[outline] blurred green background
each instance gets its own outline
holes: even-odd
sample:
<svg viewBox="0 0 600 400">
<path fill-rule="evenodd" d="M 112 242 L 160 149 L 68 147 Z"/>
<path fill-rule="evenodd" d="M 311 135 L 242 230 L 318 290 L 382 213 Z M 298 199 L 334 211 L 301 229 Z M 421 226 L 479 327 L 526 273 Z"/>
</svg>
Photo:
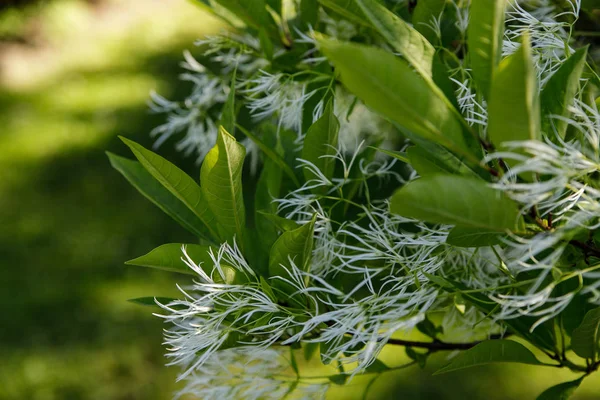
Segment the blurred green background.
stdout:
<svg viewBox="0 0 600 400">
<path fill-rule="evenodd" d="M 122 134 L 150 147 L 149 131 L 164 118 L 147 113 L 148 94 L 153 89 L 170 98 L 188 90 L 177 78 L 182 51 L 204 34 L 216 32 L 223 27 L 187 0 L 60 0 L 48 1 L 0 0 L 0 400 L 103 399 L 169 399 L 176 389 L 175 370 L 166 367 L 161 342 L 163 323 L 147 309 L 128 303 L 127 299 L 149 295 L 170 295 L 175 293 L 173 277 L 164 273 L 123 266 L 123 262 L 166 242 L 189 242 L 190 236 L 132 189 L 124 179 L 110 167 L 104 152 L 108 150 L 129 156 L 116 136 Z M 575 377 L 568 372 L 516 366 L 478 368 L 461 373 L 432 377 L 435 364 L 422 371 L 416 368 L 385 375 L 377 381 L 372 399 L 532 399 L 550 385 Z M 600 399 L 600 375 L 590 377 L 577 393 L 576 399 Z M 168 144 L 160 152 L 192 172 L 195 166 L 174 153 Z M 332 393 L 330 398 L 352 399 L 361 391 L 353 387 Z M 383 360 L 402 362 L 388 350 Z M 438 356 L 432 364 L 444 362 L 444 355 Z"/>
</svg>

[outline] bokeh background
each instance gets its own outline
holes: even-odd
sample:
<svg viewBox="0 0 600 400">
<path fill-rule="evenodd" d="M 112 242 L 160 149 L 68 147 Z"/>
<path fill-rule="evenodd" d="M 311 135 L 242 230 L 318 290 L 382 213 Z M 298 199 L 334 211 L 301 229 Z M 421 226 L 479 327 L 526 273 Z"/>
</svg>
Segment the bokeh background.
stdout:
<svg viewBox="0 0 600 400">
<path fill-rule="evenodd" d="M 166 367 L 161 342 L 163 323 L 148 310 L 127 302 L 128 298 L 175 294 L 173 275 L 123 266 L 123 262 L 166 242 L 186 242 L 193 239 L 141 196 L 109 166 L 105 150 L 128 156 L 116 135 L 124 135 L 150 147 L 149 131 L 164 118 L 149 113 L 146 104 L 151 89 L 171 98 L 188 90 L 178 79 L 182 51 L 187 48 L 194 52 L 194 40 L 224 27 L 188 0 L 0 0 L 0 400 L 169 399 L 177 388 L 174 370 Z M 568 372 L 512 365 L 479 368 L 435 377 L 430 375 L 447 355 L 439 354 L 423 372 L 418 367 L 383 375 L 376 383 L 370 399 L 534 399 L 544 388 L 576 377 Z M 600 399 L 600 375 L 586 379 L 574 399 Z M 197 175 L 194 164 L 178 155 L 167 144 L 160 153 Z M 359 399 L 357 386 L 332 392 L 331 399 Z M 383 358 L 395 364 L 404 360 L 388 350 Z"/>
</svg>

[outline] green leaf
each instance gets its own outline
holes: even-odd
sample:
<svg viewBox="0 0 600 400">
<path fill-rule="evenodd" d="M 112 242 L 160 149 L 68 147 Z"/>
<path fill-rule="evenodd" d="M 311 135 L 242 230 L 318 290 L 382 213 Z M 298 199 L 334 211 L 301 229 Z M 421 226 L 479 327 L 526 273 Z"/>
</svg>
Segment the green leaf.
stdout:
<svg viewBox="0 0 600 400">
<path fill-rule="evenodd" d="M 111 165 L 125 177 L 138 191 L 172 218 L 183 227 L 198 237 L 209 241 L 213 240 L 209 231 L 199 218 L 184 204 L 155 179 L 139 162 L 135 161 L 107 152 Z"/>
<path fill-rule="evenodd" d="M 430 43 L 435 44 L 439 43 L 440 38 L 437 36 L 437 32 L 432 27 L 434 20 L 439 19 L 444 9 L 446 1 L 444 0 L 419 0 L 413 12 L 412 21 L 413 25 L 417 31 L 419 31 Z"/>
<path fill-rule="evenodd" d="M 462 118 L 458 115 L 439 88 L 435 90 L 424 80 L 403 60 L 384 50 L 356 44 L 340 42 L 329 39 L 319 39 L 322 52 L 334 63 L 342 81 L 349 90 L 364 101 L 367 106 L 405 128 L 416 135 L 443 145 L 455 152 L 475 158 L 465 141 Z"/>
<path fill-rule="evenodd" d="M 381 373 L 390 370 L 390 367 L 389 367 L 383 362 L 378 359 L 375 359 L 365 370 L 366 373 Z"/>
<path fill-rule="evenodd" d="M 220 124 L 227 132 L 235 132 L 236 109 L 235 102 L 235 92 L 236 74 L 237 70 L 234 69 L 233 75 L 231 79 L 230 90 L 226 101 L 223 107 Z"/>
<path fill-rule="evenodd" d="M 432 73 L 432 61 L 435 50 L 431 43 L 409 24 L 390 11 L 376 0 L 319 0 L 323 5 L 360 24 L 371 27 L 377 31 L 395 51 L 401 55 L 419 74 L 425 78 L 431 79 Z"/>
<path fill-rule="evenodd" d="M 269 263 L 269 277 L 278 277 L 290 278 L 289 273 L 285 270 L 290 268 L 290 258 L 298 268 L 308 273 L 312 253 L 313 243 L 314 226 L 316 221 L 316 214 L 310 222 L 294 230 L 284 232 L 274 244 L 271 249 Z M 288 294 L 290 289 L 288 284 L 276 279 L 273 283 L 276 287 L 281 289 Z"/>
<path fill-rule="evenodd" d="M 416 352 L 412 347 L 407 346 L 405 349 L 406 355 L 413 360 L 416 361 L 420 368 L 425 368 L 428 355 Z"/>
<path fill-rule="evenodd" d="M 573 331 L 571 343 L 572 350 L 579 356 L 583 358 L 595 358 L 599 348 L 600 334 L 600 308 L 596 308 L 587 312 L 581 324 Z"/>
<path fill-rule="evenodd" d="M 348 375 L 346 374 L 336 374 L 338 375 L 333 375 L 328 377 L 329 381 L 335 384 L 336 385 L 344 385 L 346 382 L 348 378 Z"/>
<path fill-rule="evenodd" d="M 446 242 L 451 245 L 459 247 L 483 247 L 501 244 L 503 235 L 498 233 L 497 231 L 489 231 L 476 228 L 470 228 L 459 226 L 457 226 L 452 229 L 447 237 Z"/>
<path fill-rule="evenodd" d="M 243 164 L 246 152 L 244 146 L 236 142 L 234 138 L 221 127 L 217 139 L 217 143 L 206 156 L 200 171 L 202 191 L 207 202 L 218 223 L 218 227 L 224 240 L 230 240 L 235 236 L 238 243 L 243 243 L 246 219 L 242 188 L 242 174 Z"/>
<path fill-rule="evenodd" d="M 306 134 L 301 157 L 315 165 L 328 180 L 332 178 L 335 166 L 335 159 L 332 157 L 336 154 L 340 124 L 333 112 L 333 101 L 329 101 L 322 116 L 310 126 Z M 307 181 L 315 178 L 314 174 L 306 168 L 304 168 L 304 176 Z M 317 187 L 313 191 L 318 193 L 327 188 L 322 187 Z"/>
<path fill-rule="evenodd" d="M 266 8 L 265 0 L 214 0 L 219 4 L 233 13 L 246 24 L 251 27 L 258 29 L 262 27 L 267 27 L 271 28 L 270 31 L 273 31 L 273 21 Z"/>
<path fill-rule="evenodd" d="M 443 54 L 440 49 L 433 58 L 432 73 L 433 82 L 438 86 L 455 109 L 460 109 L 456 96 L 456 86 L 450 78 L 451 76 L 450 68 L 442 59 Z"/>
<path fill-rule="evenodd" d="M 551 387 L 538 396 L 536 400 L 567 400 L 573 395 L 575 391 L 580 385 L 583 380 L 583 377 L 576 380 L 562 383 Z"/>
<path fill-rule="evenodd" d="M 551 77 L 548 81 L 541 94 L 540 99 L 542 112 L 545 118 L 544 123 L 547 133 L 553 124 L 560 136 L 564 138 L 568 123 L 561 119 L 554 118 L 551 116 L 559 116 L 565 118 L 570 117 L 570 112 L 568 108 L 573 102 L 575 96 L 579 88 L 579 82 L 585 66 L 588 48 L 586 47 L 577 50 L 574 54 L 569 57 Z"/>
<path fill-rule="evenodd" d="M 438 334 L 443 334 L 443 326 L 435 326 L 431 320 L 426 316 L 423 321 L 419 322 L 415 327 L 422 333 L 433 339 L 437 339 Z"/>
<path fill-rule="evenodd" d="M 225 283 L 229 284 L 239 282 L 243 277 L 239 274 L 230 266 L 222 264 L 221 266 L 222 275 L 218 271 L 213 274 L 214 263 L 209 254 L 211 247 L 193 244 L 183 244 L 174 243 L 162 245 L 145 255 L 126 262 L 125 264 L 158 269 L 173 272 L 198 276 L 198 274 L 185 264 L 182 258 L 184 255 L 181 246 L 185 246 L 188 255 L 194 263 L 200 267 L 206 275 L 210 277 L 217 283 Z M 212 250 L 216 252 L 218 249 L 212 247 Z"/>
<path fill-rule="evenodd" d="M 509 340 L 488 340 L 482 342 L 474 347 L 461 353 L 457 356 L 446 366 L 440 369 L 433 374 L 436 375 L 472 367 L 494 363 L 500 363 L 505 362 L 535 365 L 543 365 L 528 348 L 517 342 Z"/>
<path fill-rule="evenodd" d="M 299 187 L 300 183 L 297 178 L 293 171 L 283 158 L 275 151 L 267 145 L 256 136 L 244 128 L 240 125 L 236 125 L 241 132 L 255 143 L 265 155 L 279 166 L 294 183 L 295 185 Z"/>
<path fill-rule="evenodd" d="M 313 342 L 304 342 L 303 345 L 304 360 L 306 361 L 310 361 L 317 352 L 319 349 L 319 343 Z"/>
<path fill-rule="evenodd" d="M 501 192 L 492 188 L 485 182 L 465 177 L 438 174 L 419 179 L 408 184 L 396 192 L 391 199 L 391 212 L 407 217 L 414 218 L 428 222 L 450 224 L 493 231 L 502 232 L 516 229 L 519 218 L 518 206 Z"/>
<path fill-rule="evenodd" d="M 303 23 L 305 27 L 312 26 L 310 27 L 315 27 L 318 22 L 319 6 L 319 2 L 316 0 L 300 0 L 300 16 Z"/>
<path fill-rule="evenodd" d="M 219 236 L 214 228 L 215 217 L 209 208 L 207 203 L 204 198 L 201 188 L 193 179 L 180 169 L 162 157 L 146 149 L 142 146 L 124 137 L 119 137 L 131 150 L 135 156 L 149 173 L 177 198 L 202 221 L 213 240 L 218 239 Z"/>
<path fill-rule="evenodd" d="M 521 46 L 515 53 L 502 61 L 494 74 L 489 101 L 489 114 L 488 135 L 493 144 L 498 148 L 506 141 L 538 140 L 541 136 L 539 97 L 529 38 L 525 35 Z"/>
<path fill-rule="evenodd" d="M 490 89 L 501 57 L 504 27 L 506 0 L 479 0 L 471 2 L 469 23 L 467 31 L 467 41 L 471 63 L 473 77 L 477 86 L 481 91 L 485 98 L 489 98 Z"/>
<path fill-rule="evenodd" d="M 300 227 L 295 221 L 284 218 L 275 214 L 268 213 L 263 211 L 258 211 L 258 213 L 262 215 L 280 230 L 283 231 L 291 231 Z"/>
</svg>

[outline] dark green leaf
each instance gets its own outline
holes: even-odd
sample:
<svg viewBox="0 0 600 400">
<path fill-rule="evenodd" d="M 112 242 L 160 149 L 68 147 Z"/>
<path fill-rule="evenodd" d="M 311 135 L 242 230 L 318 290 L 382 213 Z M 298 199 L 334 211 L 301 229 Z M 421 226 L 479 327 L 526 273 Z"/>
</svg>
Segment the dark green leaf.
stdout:
<svg viewBox="0 0 600 400">
<path fill-rule="evenodd" d="M 111 165 L 117 170 L 142 194 L 182 226 L 190 232 L 200 238 L 210 241 L 214 240 L 207 228 L 194 212 L 192 211 L 183 203 L 152 176 L 139 162 L 127 159 L 107 152 Z"/>
<path fill-rule="evenodd" d="M 509 141 L 536 140 L 541 138 L 539 97 L 535 71 L 533 63 L 529 38 L 525 35 L 521 47 L 512 55 L 503 60 L 495 72 L 491 87 L 488 110 L 489 114 L 488 135 L 493 144 L 497 147 L 501 147 L 502 143 Z"/>
<path fill-rule="evenodd" d="M 487 340 L 466 351 L 462 352 L 458 355 L 446 366 L 435 372 L 434 375 L 445 373 L 458 370 L 486 364 L 508 362 L 535 365 L 543 365 L 528 348 L 517 342 L 509 340 Z"/>
<path fill-rule="evenodd" d="M 133 153 L 147 171 L 199 218 L 210 233 L 212 240 L 219 238 L 219 236 L 214 228 L 215 222 L 215 217 L 209 208 L 199 185 L 183 171 L 162 157 L 146 149 L 142 146 L 124 137 L 120 137 L 123 142 L 131 149 Z"/>
<path fill-rule="evenodd" d="M 300 16 L 305 27 L 310 26 L 314 28 L 318 22 L 319 4 L 318 0 L 300 0 Z"/>
<path fill-rule="evenodd" d="M 485 98 L 489 98 L 489 94 L 494 76 L 501 58 L 504 28 L 506 0 L 479 0 L 471 2 L 470 11 L 470 16 L 467 34 L 467 40 L 471 62 L 472 72 L 475 82 Z"/>
<path fill-rule="evenodd" d="M 419 322 L 416 327 L 422 333 L 433 339 L 436 339 L 438 334 L 443 333 L 443 327 L 441 326 L 437 327 L 429 318 L 425 317 L 423 321 Z"/>
<path fill-rule="evenodd" d="M 579 87 L 579 81 L 583 72 L 587 55 L 587 47 L 578 50 L 566 60 L 548 81 L 541 94 L 540 99 L 542 112 L 545 118 L 544 121 L 547 132 L 550 126 L 554 125 L 560 136 L 564 138 L 567 128 L 567 122 L 562 119 L 557 119 L 552 116 L 556 116 L 566 118 L 570 115 L 568 108 L 572 103 Z"/>
<path fill-rule="evenodd" d="M 520 218 L 517 205 L 501 192 L 488 186 L 485 182 L 469 178 L 452 175 L 444 175 L 438 174 L 419 179 L 410 183 L 397 191 L 392 197 L 390 210 L 394 213 L 428 222 L 450 224 L 493 231 L 502 232 L 515 229 Z"/>
<path fill-rule="evenodd" d="M 304 353 L 304 357 L 305 361 L 310 361 L 319 348 L 319 343 L 313 342 L 305 342 L 304 344 L 303 342 Z"/>
<path fill-rule="evenodd" d="M 333 112 L 333 101 L 329 101 L 322 116 L 310 126 L 306 134 L 301 157 L 315 165 L 328 180 L 332 178 L 335 166 L 335 160 L 332 156 L 336 154 L 340 124 Z M 304 168 L 305 179 L 308 181 L 315 178 L 314 174 L 309 169 Z M 324 187 L 318 187 L 313 190 L 319 194 Z"/>
<path fill-rule="evenodd" d="M 583 377 L 576 380 L 562 383 L 552 387 L 548 389 L 538 396 L 536 400 L 567 400 L 573 395 L 575 391 L 580 385 L 583 380 Z"/>
<path fill-rule="evenodd" d="M 587 312 L 581 324 L 573 331 L 571 343 L 572 350 L 579 356 L 583 358 L 594 358 L 598 352 L 600 337 L 600 308 L 596 308 L 588 312 Z"/>
<path fill-rule="evenodd" d="M 412 22 L 416 30 L 420 32 L 431 44 L 438 44 L 441 38 L 438 38 L 437 32 L 433 28 L 436 20 L 440 19 L 444 9 L 446 1 L 444 0 L 419 0 L 413 12 Z"/>
<path fill-rule="evenodd" d="M 284 218 L 279 216 L 275 214 L 268 213 L 261 211 L 257 212 L 262 215 L 267 219 L 281 231 L 291 231 L 300 227 L 295 221 Z"/>
<path fill-rule="evenodd" d="M 376 359 L 365 369 L 366 373 L 381 373 L 390 370 L 390 368 L 384 363 L 378 359 Z"/>
<path fill-rule="evenodd" d="M 246 222 L 241 179 L 244 159 L 246 151 L 242 145 L 236 142 L 234 138 L 221 127 L 217 139 L 217 143 L 206 156 L 201 168 L 201 174 L 202 191 L 207 202 L 218 223 L 218 227 L 223 239 L 230 240 L 235 237 L 238 243 L 243 243 Z"/>
<path fill-rule="evenodd" d="M 401 162 L 408 163 L 410 162 L 408 157 L 406 153 L 402 152 L 393 151 L 375 147 L 370 146 L 370 148 L 372 148 L 387 155 L 396 159 L 400 160 Z"/>
<path fill-rule="evenodd" d="M 344 385 L 346 382 L 348 378 L 348 375 L 344 374 L 336 374 L 338 375 L 333 375 L 328 377 L 329 381 L 335 384 L 336 385 Z"/>
<path fill-rule="evenodd" d="M 424 368 L 426 366 L 427 356 L 426 354 L 419 353 L 415 351 L 412 347 L 405 347 L 405 351 L 408 357 L 415 361 L 416 361 L 420 368 Z"/>
</svg>

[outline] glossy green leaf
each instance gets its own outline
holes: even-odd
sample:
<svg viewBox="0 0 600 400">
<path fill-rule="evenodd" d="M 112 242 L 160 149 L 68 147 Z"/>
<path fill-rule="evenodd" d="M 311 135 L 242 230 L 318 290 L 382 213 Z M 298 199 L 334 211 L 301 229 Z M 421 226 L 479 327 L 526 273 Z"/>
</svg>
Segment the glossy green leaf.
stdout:
<svg viewBox="0 0 600 400">
<path fill-rule="evenodd" d="M 392 196 L 390 210 L 394 213 L 428 222 L 450 224 L 466 227 L 483 229 L 500 232 L 516 229 L 519 218 L 519 213 L 517 205 L 500 191 L 492 188 L 485 182 L 461 176 L 437 174 L 419 179 L 408 184 L 399 190 Z"/>
<path fill-rule="evenodd" d="M 139 266 L 192 275 L 198 274 L 189 268 L 183 260 L 184 255 L 181 246 L 185 246 L 187 253 L 195 263 L 204 263 L 210 266 L 209 275 L 212 270 L 212 261 L 209 255 L 210 246 L 206 246 L 191 244 L 183 245 L 175 242 L 171 244 L 164 244 L 144 255 L 126 262 L 125 264 Z"/>
<path fill-rule="evenodd" d="M 571 346 L 573 351 L 579 356 L 583 358 L 594 358 L 598 352 L 600 344 L 600 308 L 596 308 L 587 312 L 582 322 L 572 333 Z"/>
<path fill-rule="evenodd" d="M 294 230 L 284 232 L 274 244 L 271 249 L 269 263 L 269 275 L 273 277 L 277 276 L 289 278 L 290 260 L 291 259 L 298 268 L 304 271 L 309 270 L 313 244 L 314 227 L 316 220 L 316 215 L 310 222 Z M 290 288 L 285 284 L 279 280 L 274 280 L 273 284 L 277 287 L 281 288 L 285 291 Z"/>
<path fill-rule="evenodd" d="M 432 76 L 434 82 L 440 89 L 455 109 L 460 109 L 456 95 L 457 85 L 450 79 L 451 75 L 450 68 L 442 59 L 442 51 L 438 51 L 433 57 Z"/>
<path fill-rule="evenodd" d="M 540 109 L 537 82 L 532 57 L 529 39 L 525 35 L 521 47 L 512 55 L 503 60 L 495 72 L 491 87 L 488 110 L 489 115 L 488 134 L 490 140 L 497 148 L 501 146 L 503 142 L 511 141 L 536 140 L 541 138 L 540 115 Z"/>
<path fill-rule="evenodd" d="M 423 79 L 403 60 L 390 53 L 377 48 L 327 39 L 319 39 L 322 52 L 333 62 L 342 81 L 349 90 L 364 101 L 366 105 L 415 134 L 424 138 L 443 145 L 456 152 L 473 156 L 465 141 L 462 121 L 439 88 L 435 90 Z"/>
<path fill-rule="evenodd" d="M 396 52 L 400 54 L 421 76 L 430 79 L 432 75 L 432 61 L 435 50 L 431 43 L 414 28 L 385 7 L 376 0 L 318 0 L 325 6 L 356 22 L 370 27 L 376 30 Z"/>
<path fill-rule="evenodd" d="M 184 204 L 155 179 L 139 162 L 135 161 L 107 152 L 111 165 L 123 175 L 138 191 L 172 218 L 183 227 L 198 237 L 209 241 L 213 240 L 209 231 L 199 218 Z"/>
<path fill-rule="evenodd" d="M 553 117 L 556 116 L 566 118 L 570 116 L 568 108 L 573 102 L 576 94 L 579 88 L 579 84 L 585 65 L 587 54 L 587 47 L 576 50 L 574 54 L 569 57 L 551 77 L 548 81 L 541 94 L 540 99 L 542 112 L 544 116 L 544 124 L 548 133 L 550 132 L 550 127 L 554 125 L 559 135 L 564 137 L 568 125 L 566 121 Z"/>
<path fill-rule="evenodd" d="M 419 31 L 430 43 L 435 44 L 439 43 L 440 38 L 438 36 L 436 31 L 433 27 L 435 23 L 434 19 L 437 20 L 442 16 L 446 1 L 444 0 L 419 0 L 413 12 L 412 21 L 413 25 L 417 31 Z"/>
<path fill-rule="evenodd" d="M 129 147 L 135 156 L 149 173 L 177 198 L 202 221 L 213 241 L 220 237 L 214 227 L 215 223 L 215 217 L 209 208 L 199 185 L 189 176 L 179 168 L 162 157 L 146 149 L 142 146 L 124 137 L 120 137 L 123 142 Z"/>
<path fill-rule="evenodd" d="M 473 77 L 478 87 L 485 98 L 489 98 L 490 90 L 495 73 L 501 58 L 504 28 L 506 0 L 479 0 L 471 2 L 469 23 L 467 33 L 467 41 L 468 45 Z"/>
<path fill-rule="evenodd" d="M 579 379 L 572 381 L 562 383 L 551 387 L 538 396 L 536 400 L 568 400 L 572 396 L 583 380 L 583 378 L 579 378 Z"/>
<path fill-rule="evenodd" d="M 322 116 L 310 126 L 306 134 L 301 157 L 305 160 L 315 165 L 328 180 L 332 178 L 335 166 L 335 159 L 332 157 L 336 154 L 340 126 L 339 122 L 333 112 L 333 103 L 331 100 L 327 105 Z M 304 167 L 304 176 L 307 181 L 315 178 L 315 174 L 308 169 Z M 322 189 L 327 189 L 322 187 L 316 188 L 313 190 L 320 193 Z"/>
<path fill-rule="evenodd" d="M 218 223 L 218 227 L 223 239 L 230 240 L 235 237 L 238 243 L 243 243 L 246 220 L 242 188 L 242 174 L 243 164 L 246 152 L 244 147 L 235 140 L 231 135 L 221 128 L 217 139 L 217 143 L 206 156 L 202 165 L 200 174 L 202 186 L 202 191 L 207 202 Z"/>
<path fill-rule="evenodd" d="M 509 340 L 488 340 L 482 342 L 474 347 L 459 354 L 446 366 L 440 369 L 433 374 L 436 375 L 472 367 L 494 363 L 501 363 L 505 362 L 526 364 L 533 365 L 543 365 L 528 348 L 517 342 Z"/>
<path fill-rule="evenodd" d="M 503 243 L 501 239 L 504 236 L 496 231 L 489 231 L 476 228 L 470 228 L 459 226 L 457 226 L 452 229 L 447 237 L 446 242 L 451 245 L 459 247 L 481 247 L 490 246 Z"/>
</svg>

